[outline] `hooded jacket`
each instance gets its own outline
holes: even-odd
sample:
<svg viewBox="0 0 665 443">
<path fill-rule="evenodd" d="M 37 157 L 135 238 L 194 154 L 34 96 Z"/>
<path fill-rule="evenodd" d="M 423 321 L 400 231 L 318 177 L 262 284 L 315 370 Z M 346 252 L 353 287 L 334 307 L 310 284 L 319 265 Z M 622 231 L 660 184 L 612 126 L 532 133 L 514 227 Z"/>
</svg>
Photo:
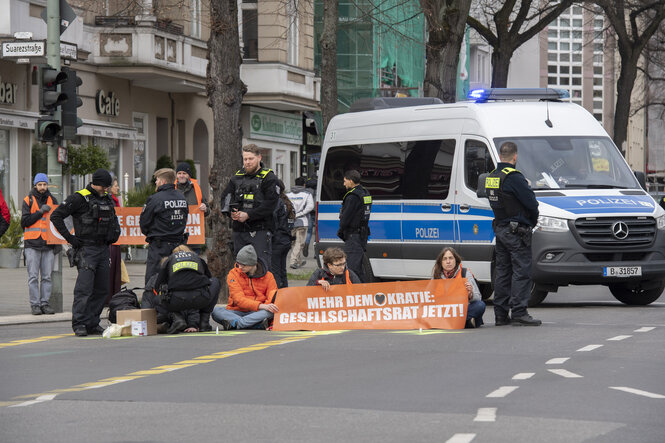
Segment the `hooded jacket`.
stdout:
<svg viewBox="0 0 665 443">
<path fill-rule="evenodd" d="M 227 277 L 227 282 L 229 289 L 229 302 L 226 309 L 240 311 L 259 311 L 259 304 L 266 304 L 271 303 L 278 288 L 276 282 L 272 273 L 268 271 L 265 263 L 259 256 L 258 260 L 256 274 L 249 276 L 241 271 L 239 267 L 234 267 L 229 273 Z"/>
</svg>

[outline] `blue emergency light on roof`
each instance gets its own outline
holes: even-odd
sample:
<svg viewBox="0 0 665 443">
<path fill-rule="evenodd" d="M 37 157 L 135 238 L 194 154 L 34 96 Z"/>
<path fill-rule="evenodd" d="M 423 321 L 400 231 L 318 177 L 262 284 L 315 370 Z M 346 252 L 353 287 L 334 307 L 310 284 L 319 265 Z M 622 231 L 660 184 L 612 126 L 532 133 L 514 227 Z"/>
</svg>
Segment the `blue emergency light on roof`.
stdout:
<svg viewBox="0 0 665 443">
<path fill-rule="evenodd" d="M 558 101 L 569 97 L 568 90 L 548 88 L 491 88 L 489 89 L 477 89 L 469 92 L 468 97 L 471 100 L 480 103 L 492 100 L 529 100 L 552 101 Z"/>
</svg>

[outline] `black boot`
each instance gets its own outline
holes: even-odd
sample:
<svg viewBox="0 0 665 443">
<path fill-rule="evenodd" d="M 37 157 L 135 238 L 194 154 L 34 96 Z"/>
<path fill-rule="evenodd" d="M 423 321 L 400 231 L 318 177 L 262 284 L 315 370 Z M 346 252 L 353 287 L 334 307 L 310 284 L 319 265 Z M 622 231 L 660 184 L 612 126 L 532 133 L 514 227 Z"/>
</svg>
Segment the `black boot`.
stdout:
<svg viewBox="0 0 665 443">
<path fill-rule="evenodd" d="M 176 334 L 183 331 L 187 328 L 187 324 L 185 319 L 180 313 L 174 312 L 170 314 L 171 321 L 172 319 L 171 325 L 167 332 L 169 334 Z"/>
<path fill-rule="evenodd" d="M 199 330 L 201 332 L 207 332 L 212 330 L 212 328 L 209 321 L 210 319 L 210 313 L 200 313 L 200 317 Z"/>
</svg>

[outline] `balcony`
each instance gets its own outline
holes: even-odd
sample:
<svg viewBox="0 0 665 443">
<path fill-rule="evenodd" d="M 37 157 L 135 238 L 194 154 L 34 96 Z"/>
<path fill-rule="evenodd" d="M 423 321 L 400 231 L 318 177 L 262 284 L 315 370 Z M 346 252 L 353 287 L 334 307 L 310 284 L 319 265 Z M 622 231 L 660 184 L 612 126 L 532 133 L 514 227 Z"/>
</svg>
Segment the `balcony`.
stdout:
<svg viewBox="0 0 665 443">
<path fill-rule="evenodd" d="M 241 79 L 247 86 L 247 92 L 243 99 L 243 104 L 262 106 L 285 111 L 311 111 L 319 109 L 320 93 L 320 79 L 315 76 L 314 72 L 305 70 L 289 65 L 278 63 L 254 63 L 246 62 L 241 65 Z"/>
</svg>

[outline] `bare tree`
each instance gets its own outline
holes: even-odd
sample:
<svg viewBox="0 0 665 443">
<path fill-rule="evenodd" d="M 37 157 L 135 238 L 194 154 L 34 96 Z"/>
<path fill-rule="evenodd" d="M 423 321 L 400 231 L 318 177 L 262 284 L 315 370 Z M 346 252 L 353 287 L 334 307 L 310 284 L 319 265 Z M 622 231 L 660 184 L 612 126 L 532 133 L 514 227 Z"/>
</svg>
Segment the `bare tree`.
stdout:
<svg viewBox="0 0 665 443">
<path fill-rule="evenodd" d="M 235 172 L 238 165 L 242 164 L 241 152 L 242 134 L 240 118 L 242 99 L 247 89 L 240 77 L 240 67 L 242 60 L 240 49 L 238 22 L 238 4 L 236 0 L 210 0 L 210 37 L 208 41 L 207 89 L 208 103 L 212 110 L 214 121 L 214 156 L 209 179 L 212 190 L 210 222 L 212 227 L 213 246 L 208 253 L 208 262 L 212 274 L 220 279 L 226 292 L 225 278 L 234 263 L 230 237 L 231 231 L 228 217 L 222 215 L 220 210 L 221 194 L 229 180 Z"/>
<path fill-rule="evenodd" d="M 650 39 L 658 30 L 665 17 L 665 1 L 661 0 L 595 0 L 594 3 L 601 7 L 607 19 L 614 31 L 620 60 L 620 69 L 616 87 L 617 95 L 614 120 L 613 135 L 614 142 L 621 150 L 625 154 L 624 146 L 627 136 L 631 105 L 631 98 L 637 74 L 641 56 Z"/>
<path fill-rule="evenodd" d="M 328 124 L 332 118 L 337 114 L 338 107 L 337 80 L 337 33 L 338 11 L 338 4 L 337 0 L 323 0 L 323 27 L 320 40 L 321 54 L 321 106 L 323 121 L 324 131 L 327 130 Z"/>
<path fill-rule="evenodd" d="M 456 101 L 456 89 L 458 66 L 460 49 L 471 4 L 471 0 L 420 0 L 421 7 L 424 13 L 427 22 L 428 40 L 426 48 L 426 69 L 424 83 L 425 96 L 440 98 L 444 102 L 451 103 Z"/>
<path fill-rule="evenodd" d="M 491 87 L 506 87 L 511 59 L 516 49 L 535 36 L 575 2 L 571 0 L 551 1 L 527 0 L 480 0 L 478 6 L 472 10 L 467 23 L 483 37 L 492 48 L 492 74 Z"/>
</svg>

